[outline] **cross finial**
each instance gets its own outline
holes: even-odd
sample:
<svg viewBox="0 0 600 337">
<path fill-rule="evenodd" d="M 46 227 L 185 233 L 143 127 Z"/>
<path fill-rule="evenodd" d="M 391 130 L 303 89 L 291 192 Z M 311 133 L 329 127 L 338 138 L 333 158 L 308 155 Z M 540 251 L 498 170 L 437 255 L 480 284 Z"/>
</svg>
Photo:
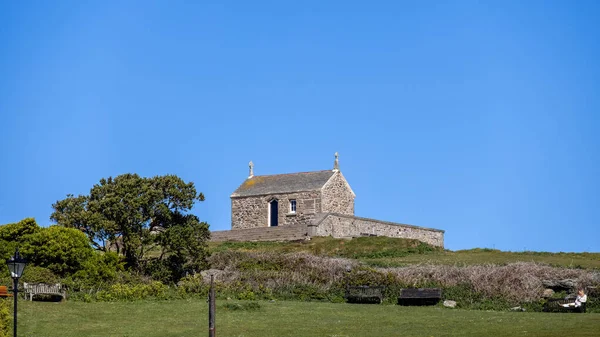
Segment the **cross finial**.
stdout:
<svg viewBox="0 0 600 337">
<path fill-rule="evenodd" d="M 339 172 L 339 158 L 338 160 L 339 155 L 337 151 L 335 154 L 335 158 L 333 171 L 337 172 L 338 170 Z"/>
<path fill-rule="evenodd" d="M 252 178 L 254 176 L 253 171 L 254 165 L 252 161 L 250 161 L 249 164 L 249 178 Z"/>
</svg>

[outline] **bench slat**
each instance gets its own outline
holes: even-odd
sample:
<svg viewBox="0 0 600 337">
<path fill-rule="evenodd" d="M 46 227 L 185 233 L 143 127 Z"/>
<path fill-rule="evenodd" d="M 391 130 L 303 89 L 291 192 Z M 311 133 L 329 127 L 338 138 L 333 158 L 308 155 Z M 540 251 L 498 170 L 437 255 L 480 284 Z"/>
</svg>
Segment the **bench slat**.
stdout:
<svg viewBox="0 0 600 337">
<path fill-rule="evenodd" d="M 66 292 L 63 287 L 60 283 L 55 284 L 35 283 L 37 284 L 24 283 L 24 290 L 26 295 L 29 295 L 30 301 L 33 301 L 33 296 L 38 295 L 54 295 L 62 297 L 64 300 L 66 297 Z"/>
<path fill-rule="evenodd" d="M 442 293 L 440 288 L 407 288 L 405 289 L 401 289 L 401 293 L 398 299 L 398 305 L 433 305 L 439 302 L 442 297 Z"/>
<path fill-rule="evenodd" d="M 345 298 L 348 303 L 382 303 L 383 299 L 383 293 L 386 287 L 380 286 L 351 286 L 346 288 Z"/>
</svg>

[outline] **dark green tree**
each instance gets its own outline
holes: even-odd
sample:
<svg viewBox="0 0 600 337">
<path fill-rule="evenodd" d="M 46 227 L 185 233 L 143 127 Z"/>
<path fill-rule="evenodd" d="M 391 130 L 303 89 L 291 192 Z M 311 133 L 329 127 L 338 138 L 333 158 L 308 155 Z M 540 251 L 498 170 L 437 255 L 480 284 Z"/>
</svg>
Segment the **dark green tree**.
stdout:
<svg viewBox="0 0 600 337">
<path fill-rule="evenodd" d="M 16 247 L 20 247 L 21 248 L 29 239 L 32 235 L 42 230 L 37 224 L 34 218 L 26 218 L 16 223 L 12 223 L 3 225 L 0 225 L 0 261 L 4 261 L 13 256 Z M 8 268 L 5 263 L 0 263 L 0 274 L 8 273 Z"/>
<path fill-rule="evenodd" d="M 54 211 L 50 218 L 59 225 L 79 229 L 87 235 L 94 247 L 105 252 L 113 249 L 124 256 L 127 267 L 141 272 L 149 260 L 147 254 L 151 252 L 154 259 L 158 254 L 161 261 L 172 260 L 177 257 L 177 268 L 197 271 L 205 265 L 207 241 L 209 237 L 208 224 L 199 221 L 198 217 L 190 213 L 196 201 L 204 201 L 203 193 L 197 193 L 193 183 L 187 183 L 175 175 L 158 176 L 150 178 L 141 177 L 136 174 L 125 174 L 113 178 L 101 179 L 99 183 L 93 186 L 89 195 L 74 196 L 69 194 L 66 199 L 58 201 L 53 205 Z"/>
</svg>

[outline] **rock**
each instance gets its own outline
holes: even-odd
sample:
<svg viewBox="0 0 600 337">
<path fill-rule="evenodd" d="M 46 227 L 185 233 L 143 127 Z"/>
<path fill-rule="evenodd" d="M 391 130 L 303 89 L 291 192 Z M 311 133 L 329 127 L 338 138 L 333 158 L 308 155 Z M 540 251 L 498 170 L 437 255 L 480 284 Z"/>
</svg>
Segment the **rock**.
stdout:
<svg viewBox="0 0 600 337">
<path fill-rule="evenodd" d="M 209 283 L 210 283 L 211 275 L 214 275 L 214 281 L 222 280 L 224 272 L 223 270 L 215 269 L 208 269 L 210 270 L 205 270 L 200 272 L 201 275 L 204 282 Z"/>
<path fill-rule="evenodd" d="M 561 280 L 542 280 L 542 284 L 547 288 L 549 288 L 555 291 L 570 291 L 574 290 L 577 286 L 577 281 L 572 279 L 563 279 Z"/>
<path fill-rule="evenodd" d="M 456 301 L 450 300 L 445 300 L 443 303 L 444 306 L 447 307 L 451 308 L 455 308 L 457 304 Z"/>
<path fill-rule="evenodd" d="M 509 310 L 514 311 L 519 311 L 523 312 L 527 310 L 526 309 L 519 306 L 515 307 L 514 307 Z"/>
<path fill-rule="evenodd" d="M 555 291 L 549 288 L 548 288 L 544 290 L 542 296 L 544 298 L 550 298 L 554 295 Z"/>
</svg>

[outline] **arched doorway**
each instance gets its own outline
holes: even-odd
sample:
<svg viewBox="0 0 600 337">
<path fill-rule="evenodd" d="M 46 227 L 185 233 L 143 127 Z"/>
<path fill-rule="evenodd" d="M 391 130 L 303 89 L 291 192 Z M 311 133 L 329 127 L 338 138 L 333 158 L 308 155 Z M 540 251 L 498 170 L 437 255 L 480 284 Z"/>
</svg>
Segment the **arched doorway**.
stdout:
<svg viewBox="0 0 600 337">
<path fill-rule="evenodd" d="M 278 201 L 275 199 L 269 202 L 269 226 L 271 227 L 278 226 Z"/>
</svg>

